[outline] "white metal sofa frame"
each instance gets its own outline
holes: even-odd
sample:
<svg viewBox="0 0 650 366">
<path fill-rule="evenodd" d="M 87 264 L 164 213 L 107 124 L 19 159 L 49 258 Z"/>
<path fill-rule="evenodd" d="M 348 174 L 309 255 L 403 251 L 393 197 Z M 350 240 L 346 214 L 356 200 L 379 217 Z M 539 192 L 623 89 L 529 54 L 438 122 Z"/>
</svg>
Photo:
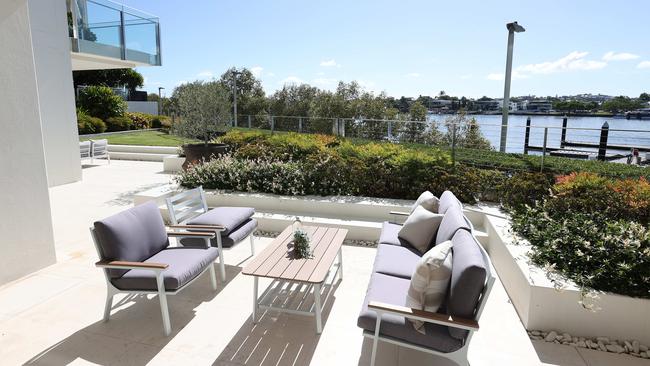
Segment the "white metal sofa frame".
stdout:
<svg viewBox="0 0 650 366">
<path fill-rule="evenodd" d="M 169 265 L 160 263 L 133 262 L 123 261 L 98 261 L 95 266 L 104 269 L 105 280 L 107 287 L 107 294 L 104 311 L 103 321 L 108 323 L 113 302 L 113 296 L 119 293 L 136 294 L 157 294 L 160 302 L 164 333 L 168 337 L 171 333 L 171 326 L 166 295 L 175 295 L 192 283 L 203 274 L 206 270 L 210 270 L 210 278 L 213 289 L 217 291 L 217 284 L 214 264 L 210 263 L 206 268 L 195 277 L 180 288 L 174 291 L 166 291 L 164 285 L 164 280 L 163 273 Z M 109 271 L 111 269 L 115 269 L 130 270 L 134 269 L 143 270 L 151 270 L 156 274 L 157 291 L 147 290 L 121 290 L 113 285 Z M 180 238 L 184 237 L 203 238 L 206 243 L 206 247 L 210 249 L 210 241 L 215 235 L 215 233 L 205 232 L 167 232 L 168 237 L 173 237 Z M 90 227 L 91 236 L 99 257 L 102 258 L 102 251 L 94 228 Z"/>
<path fill-rule="evenodd" d="M 473 319 L 469 319 L 438 313 L 429 312 L 402 306 L 372 301 L 368 304 L 368 308 L 374 310 L 377 314 L 377 318 L 374 332 L 363 330 L 363 336 L 373 339 L 371 358 L 371 366 L 375 366 L 376 351 L 379 340 L 400 346 L 447 358 L 459 365 L 469 365 L 467 358 L 469 344 L 474 332 L 479 330 L 479 320 L 496 279 L 495 270 L 487 253 L 476 239 L 473 225 L 467 217 L 463 215 L 471 230 L 473 240 L 480 250 L 487 269 L 485 283 L 477 304 Z M 455 351 L 446 353 L 435 350 L 392 337 L 379 334 L 382 314 L 391 314 L 411 319 L 465 330 L 469 332 L 464 341 L 462 347 Z M 403 216 L 409 216 L 408 212 L 391 211 L 390 215 Z"/>
<path fill-rule="evenodd" d="M 105 157 L 110 165 L 110 155 L 108 151 L 108 142 L 105 138 L 101 140 L 91 140 L 91 156 L 90 154 L 91 164 L 92 164 L 95 158 Z"/>
<path fill-rule="evenodd" d="M 166 202 L 171 223 L 170 228 L 191 228 L 204 231 L 213 231 L 216 236 L 219 255 L 219 262 L 220 276 L 223 281 L 226 279 L 221 232 L 225 231 L 225 228 L 217 225 L 181 225 L 183 223 L 209 211 L 204 191 L 200 185 L 199 187 L 182 192 L 166 199 Z M 255 256 L 254 239 L 254 231 L 249 235 L 251 250 L 251 254 Z"/>
</svg>

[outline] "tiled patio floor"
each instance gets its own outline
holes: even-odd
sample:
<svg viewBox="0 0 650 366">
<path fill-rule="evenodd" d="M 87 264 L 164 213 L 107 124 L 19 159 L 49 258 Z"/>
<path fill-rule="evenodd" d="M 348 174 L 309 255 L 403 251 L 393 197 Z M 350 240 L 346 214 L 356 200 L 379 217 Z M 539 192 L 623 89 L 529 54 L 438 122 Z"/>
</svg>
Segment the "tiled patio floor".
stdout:
<svg viewBox="0 0 650 366">
<path fill-rule="evenodd" d="M 227 283 L 220 283 L 217 291 L 212 290 L 207 277 L 201 278 L 181 293 L 169 299 L 172 333 L 170 337 L 163 337 L 158 298 L 140 297 L 129 299 L 114 310 L 108 323 L 101 322 L 105 291 L 103 274 L 92 265 L 97 259 L 86 228 L 95 220 L 130 207 L 132 193 L 170 182 L 170 176 L 160 173 L 162 163 L 113 161 L 111 165 L 85 168 L 83 182 L 52 188 L 51 195 L 58 263 L 34 274 L 0 288 L 0 365 L 28 364 L 51 365 L 75 364 L 126 365 L 160 364 L 178 365 L 368 365 L 371 343 L 364 339 L 356 325 L 356 318 L 364 296 L 374 257 L 374 249 L 344 246 L 344 279 L 336 287 L 325 309 L 323 334 L 315 335 L 313 319 L 302 316 L 266 313 L 257 325 L 251 324 L 252 279 L 239 273 L 249 257 L 249 245 L 240 245 L 226 253 Z M 478 332 L 470 348 L 470 364 L 475 365 L 540 365 L 538 354 L 548 364 L 575 365 L 642 365 L 646 361 L 597 352 L 586 354 L 580 350 L 568 350 L 552 344 L 531 344 L 501 284 L 497 283 L 489 300 Z M 443 365 L 448 364 L 421 353 L 380 343 L 377 365 Z M 258 252 L 272 239 L 262 238 L 256 242 Z M 260 281 L 261 288 L 269 282 Z"/>
</svg>

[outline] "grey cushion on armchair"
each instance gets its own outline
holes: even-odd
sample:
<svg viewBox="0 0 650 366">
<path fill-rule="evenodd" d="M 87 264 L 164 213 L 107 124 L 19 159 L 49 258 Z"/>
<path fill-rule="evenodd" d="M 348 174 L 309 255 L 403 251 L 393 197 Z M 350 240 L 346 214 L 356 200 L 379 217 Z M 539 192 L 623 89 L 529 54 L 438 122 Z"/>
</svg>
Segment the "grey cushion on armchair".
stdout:
<svg viewBox="0 0 650 366">
<path fill-rule="evenodd" d="M 226 236 L 239 227 L 253 216 L 255 212 L 254 208 L 246 207 L 228 207 L 224 206 L 214 208 L 190 220 L 188 220 L 186 224 L 191 225 L 219 225 L 224 227 L 226 229 L 222 232 L 222 236 Z"/>
<path fill-rule="evenodd" d="M 95 231 L 102 254 L 102 260 L 115 260 L 139 262 L 147 259 L 166 248 L 169 244 L 164 223 L 157 205 L 152 201 L 134 207 L 94 223 Z M 113 279 L 122 276 L 128 270 L 112 269 L 108 271 Z"/>
</svg>

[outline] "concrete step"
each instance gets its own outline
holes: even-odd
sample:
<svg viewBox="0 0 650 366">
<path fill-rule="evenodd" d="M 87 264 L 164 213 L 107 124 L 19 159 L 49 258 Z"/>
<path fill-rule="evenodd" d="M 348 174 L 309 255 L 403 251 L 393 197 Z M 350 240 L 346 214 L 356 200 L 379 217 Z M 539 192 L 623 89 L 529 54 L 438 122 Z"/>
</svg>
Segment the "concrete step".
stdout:
<svg viewBox="0 0 650 366">
<path fill-rule="evenodd" d="M 169 156 L 169 154 L 149 153 L 124 152 L 109 151 L 110 158 L 117 160 L 125 160 L 146 161 L 150 161 L 163 162 L 164 157 Z"/>
<path fill-rule="evenodd" d="M 338 219 L 308 216 L 300 216 L 300 220 L 306 225 L 314 225 L 347 229 L 348 231 L 347 239 L 358 240 L 378 240 L 381 232 L 382 222 L 354 220 Z M 263 231 L 278 232 L 283 231 L 286 227 L 294 222 L 296 215 L 292 214 L 288 214 L 261 212 L 256 212 L 254 218 L 258 220 L 259 230 Z"/>
<path fill-rule="evenodd" d="M 125 145 L 114 145 L 112 144 L 108 146 L 109 153 L 110 152 L 139 153 L 152 154 L 162 154 L 167 155 L 178 154 L 178 147 L 156 146 Z"/>
</svg>

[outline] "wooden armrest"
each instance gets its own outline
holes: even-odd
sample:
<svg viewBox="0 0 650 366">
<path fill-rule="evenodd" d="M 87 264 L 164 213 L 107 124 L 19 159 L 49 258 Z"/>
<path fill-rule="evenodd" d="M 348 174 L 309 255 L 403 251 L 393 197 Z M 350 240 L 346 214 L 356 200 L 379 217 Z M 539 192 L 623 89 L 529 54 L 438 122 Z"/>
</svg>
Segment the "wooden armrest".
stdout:
<svg viewBox="0 0 650 366">
<path fill-rule="evenodd" d="M 173 229 L 204 229 L 220 231 L 224 231 L 225 229 L 226 228 L 220 225 L 169 225 L 166 227 Z"/>
<path fill-rule="evenodd" d="M 96 266 L 102 268 L 123 268 L 142 269 L 146 269 L 163 270 L 168 268 L 169 264 L 158 263 L 121 261 L 100 261 L 95 263 Z"/>
<path fill-rule="evenodd" d="M 462 318 L 445 314 L 436 313 L 395 305 L 372 301 L 368 304 L 368 308 L 381 312 L 385 312 L 402 315 L 408 318 L 415 318 L 422 321 L 434 323 L 467 330 L 478 331 L 479 329 L 479 325 L 477 321 L 470 319 Z"/>
<path fill-rule="evenodd" d="M 408 216 L 411 214 L 407 212 L 395 211 L 390 211 L 389 213 L 392 215 L 404 216 Z"/>
<path fill-rule="evenodd" d="M 168 237 L 186 237 L 207 238 L 214 238 L 215 236 L 215 232 L 199 232 L 201 231 L 193 232 L 177 232 L 171 231 L 173 232 L 167 232 Z"/>
</svg>

